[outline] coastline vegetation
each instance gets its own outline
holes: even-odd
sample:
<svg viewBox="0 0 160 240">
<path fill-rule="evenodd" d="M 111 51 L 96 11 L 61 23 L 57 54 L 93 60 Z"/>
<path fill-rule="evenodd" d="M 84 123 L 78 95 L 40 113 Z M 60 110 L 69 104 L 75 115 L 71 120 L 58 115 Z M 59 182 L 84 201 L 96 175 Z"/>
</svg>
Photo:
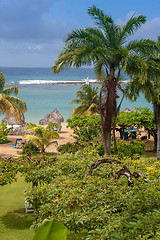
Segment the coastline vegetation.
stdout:
<svg viewBox="0 0 160 240">
<path fill-rule="evenodd" d="M 54 72 L 58 72 L 62 69 L 73 66 L 77 67 L 93 63 L 95 71 L 101 83 L 100 95 L 98 97 L 98 89 L 87 85 L 82 86 L 75 99 L 70 101 L 80 104 L 74 108 L 72 117 L 67 120 L 68 126 L 72 129 L 76 143 L 68 143 L 58 148 L 59 154 L 47 154 L 45 150 L 50 144 L 54 137 L 60 137 L 54 130 L 51 122 L 46 128 L 30 124 L 25 128 L 33 133 L 25 137 L 32 142 L 24 147 L 21 156 L 16 159 L 10 158 L 0 158 L 0 177 L 1 193 L 5 193 L 5 197 L 1 194 L 0 202 L 5 209 L 0 212 L 0 223 L 4 232 L 0 234 L 1 239 L 37 239 L 39 232 L 33 237 L 33 230 L 29 229 L 31 225 L 38 231 L 46 219 L 49 224 L 55 219 L 64 224 L 65 236 L 67 227 L 69 231 L 67 239 L 74 240 L 139 240 L 160 239 L 160 180 L 159 176 L 160 166 L 158 152 L 157 157 L 145 157 L 145 144 L 142 139 L 125 141 L 121 139 L 115 140 L 116 127 L 121 133 L 121 137 L 128 127 L 143 128 L 154 136 L 155 149 L 159 150 L 159 129 L 160 131 L 159 102 L 156 93 L 159 74 L 159 42 L 144 40 L 127 42 L 128 38 L 146 21 L 146 17 L 141 15 L 137 17 L 133 16 L 123 27 L 116 25 L 111 17 L 105 15 L 103 11 L 93 6 L 88 9 L 88 13 L 95 21 L 97 28 L 87 28 L 83 30 L 77 30 L 68 35 L 65 48 L 60 54 L 58 59 L 53 67 Z M 150 92 L 150 99 L 155 105 L 154 114 L 146 108 L 136 108 L 130 112 L 118 112 L 121 105 L 117 106 L 117 91 L 118 87 L 123 93 L 122 101 L 126 94 L 136 98 L 140 91 Z M 4 89 L 5 80 L 2 73 L 0 84 L 0 110 L 8 114 L 14 113 L 19 118 L 23 117 L 23 113 L 26 109 L 25 103 L 18 99 L 10 96 L 12 92 L 18 94 L 17 87 Z M 120 82 L 121 71 L 126 73 L 134 79 L 126 89 L 122 89 Z M 33 210 L 33 214 L 25 214 L 23 193 L 24 186 L 29 186 L 25 191 L 25 199 Z M 6 141 L 8 133 L 5 125 L 1 124 L 0 137 Z M 139 89 L 132 89 L 136 81 Z M 7 236 L 7 228 L 13 229 Z M 146 88 L 148 82 L 151 89 Z M 50 228 L 48 228 L 49 234 L 51 234 Z M 153 75 L 153 81 L 150 80 Z"/>
</svg>

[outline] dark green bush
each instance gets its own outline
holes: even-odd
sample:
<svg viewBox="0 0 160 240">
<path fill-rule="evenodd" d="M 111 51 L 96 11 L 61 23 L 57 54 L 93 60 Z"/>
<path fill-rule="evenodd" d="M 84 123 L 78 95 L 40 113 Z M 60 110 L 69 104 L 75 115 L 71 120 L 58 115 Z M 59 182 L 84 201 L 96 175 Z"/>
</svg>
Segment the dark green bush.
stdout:
<svg viewBox="0 0 160 240">
<path fill-rule="evenodd" d="M 121 158 L 127 157 L 133 159 L 134 159 L 135 156 L 138 157 L 144 153 L 145 149 L 145 144 L 143 142 L 139 141 L 127 142 L 123 140 L 118 140 L 120 141 L 117 141 L 118 154 L 118 158 L 123 159 Z M 114 151 L 114 147 L 112 143 L 112 148 L 111 150 L 113 155 Z"/>
<path fill-rule="evenodd" d="M 29 152 L 32 154 L 37 154 L 39 151 L 38 147 L 36 146 L 31 142 L 27 144 L 23 147 L 22 154 L 27 154 Z"/>
<path fill-rule="evenodd" d="M 71 143 L 69 142 L 63 145 L 61 145 L 57 148 L 59 152 L 63 154 L 66 153 L 73 153 L 73 154 L 77 152 L 78 150 L 82 149 L 83 146 L 78 143 Z"/>
<path fill-rule="evenodd" d="M 139 141 L 127 142 L 123 140 L 118 140 L 117 143 L 118 154 L 118 158 L 121 159 L 125 157 L 128 157 L 132 159 L 136 156 L 136 158 L 143 154 L 145 150 L 145 145 L 144 143 Z M 101 156 L 105 155 L 104 154 L 104 149 L 103 144 L 99 144 L 96 148 L 97 153 Z M 114 145 L 112 142 L 111 147 L 111 154 L 114 154 Z"/>
</svg>

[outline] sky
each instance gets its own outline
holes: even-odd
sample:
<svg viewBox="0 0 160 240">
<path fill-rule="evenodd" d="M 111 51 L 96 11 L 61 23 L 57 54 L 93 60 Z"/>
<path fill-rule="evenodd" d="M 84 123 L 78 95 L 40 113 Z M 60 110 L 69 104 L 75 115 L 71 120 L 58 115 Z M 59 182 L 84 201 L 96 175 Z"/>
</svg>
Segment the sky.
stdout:
<svg viewBox="0 0 160 240">
<path fill-rule="evenodd" d="M 0 67 L 51 67 L 53 63 L 57 58 L 59 52 L 63 49 L 65 38 L 72 30 L 94 26 L 92 18 L 87 14 L 87 10 L 89 7 L 94 5 L 104 11 L 106 15 L 110 15 L 118 25 L 123 25 L 135 12 L 137 15 L 144 14 L 147 18 L 147 22 L 135 33 L 134 38 L 140 39 L 143 38 L 149 38 L 153 40 L 157 40 L 157 36 L 160 35 L 160 0 L 113 0 L 115 1 L 107 0 L 0 0 Z"/>
</svg>

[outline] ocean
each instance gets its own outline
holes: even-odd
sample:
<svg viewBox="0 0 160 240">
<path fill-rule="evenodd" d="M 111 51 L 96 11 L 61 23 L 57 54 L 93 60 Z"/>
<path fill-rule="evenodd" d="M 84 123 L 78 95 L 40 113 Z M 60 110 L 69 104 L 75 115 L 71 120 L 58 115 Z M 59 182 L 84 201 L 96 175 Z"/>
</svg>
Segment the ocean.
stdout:
<svg viewBox="0 0 160 240">
<path fill-rule="evenodd" d="M 93 69 L 89 68 L 69 69 L 61 72 L 57 74 L 53 74 L 52 70 L 49 68 L 40 68 L 6 67 L 2 67 L 1 70 L 5 75 L 6 81 L 5 87 L 15 86 L 19 86 L 19 92 L 18 97 L 26 102 L 28 110 L 25 114 L 25 118 L 26 122 L 30 123 L 34 123 L 38 124 L 39 120 L 43 118 L 47 114 L 56 109 L 59 111 L 64 118 L 66 123 L 67 118 L 71 115 L 72 109 L 75 105 L 69 103 L 69 101 L 75 98 L 75 94 L 80 88 L 83 84 L 77 84 L 77 82 L 84 82 L 88 78 L 92 83 L 96 78 L 94 74 Z M 152 111 L 152 105 L 146 101 L 143 95 L 141 95 L 136 102 L 131 103 L 128 99 L 124 99 L 122 105 L 121 110 L 128 108 L 132 109 L 134 107 L 149 107 Z M 1 120 L 2 118 L 5 116 L 1 116 Z"/>
</svg>

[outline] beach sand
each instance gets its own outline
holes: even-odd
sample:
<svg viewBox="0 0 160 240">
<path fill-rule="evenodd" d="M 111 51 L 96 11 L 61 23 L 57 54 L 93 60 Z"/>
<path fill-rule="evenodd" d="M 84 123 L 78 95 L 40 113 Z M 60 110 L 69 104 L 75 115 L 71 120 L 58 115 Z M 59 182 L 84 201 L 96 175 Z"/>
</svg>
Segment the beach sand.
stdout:
<svg viewBox="0 0 160 240">
<path fill-rule="evenodd" d="M 62 129 L 60 133 L 59 132 L 60 139 L 55 139 L 52 141 L 57 141 L 58 145 L 54 143 L 51 144 L 46 150 L 46 152 L 49 152 L 58 153 L 57 148 L 60 145 L 67 144 L 65 143 L 69 142 L 73 143 L 75 140 L 72 135 L 73 135 L 73 130 L 72 130 L 69 128 L 67 128 L 67 124 L 62 124 Z M 12 141 L 6 144 L 0 144 L 0 157 L 18 157 L 20 154 L 21 149 L 17 149 L 10 144 L 15 143 L 17 138 L 22 138 L 25 142 L 25 140 L 24 136 L 22 136 L 8 135 L 8 140 Z M 154 143 L 153 142 L 153 137 L 150 138 L 152 139 L 145 139 L 144 142 L 146 145 L 146 150 L 150 151 L 153 150 Z M 143 130 L 141 133 L 141 136 L 146 135 L 146 134 Z M 119 132 L 117 132 L 116 137 L 119 137 Z"/>
<path fill-rule="evenodd" d="M 12 141 L 6 144 L 1 144 L 0 147 L 0 157 L 18 157 L 21 150 L 22 149 L 17 149 L 10 144 L 15 143 L 17 138 L 23 138 L 21 139 L 25 141 L 25 140 L 24 136 L 22 136 L 8 135 L 8 140 Z M 61 132 L 59 132 L 60 139 L 53 139 L 58 142 L 58 146 L 64 144 L 68 142 L 74 142 L 75 140 L 72 136 L 73 132 L 74 131 L 69 128 L 67 128 L 67 124 L 62 124 L 62 128 Z M 53 143 L 46 149 L 46 152 L 50 152 L 57 153 L 57 144 Z"/>
</svg>

